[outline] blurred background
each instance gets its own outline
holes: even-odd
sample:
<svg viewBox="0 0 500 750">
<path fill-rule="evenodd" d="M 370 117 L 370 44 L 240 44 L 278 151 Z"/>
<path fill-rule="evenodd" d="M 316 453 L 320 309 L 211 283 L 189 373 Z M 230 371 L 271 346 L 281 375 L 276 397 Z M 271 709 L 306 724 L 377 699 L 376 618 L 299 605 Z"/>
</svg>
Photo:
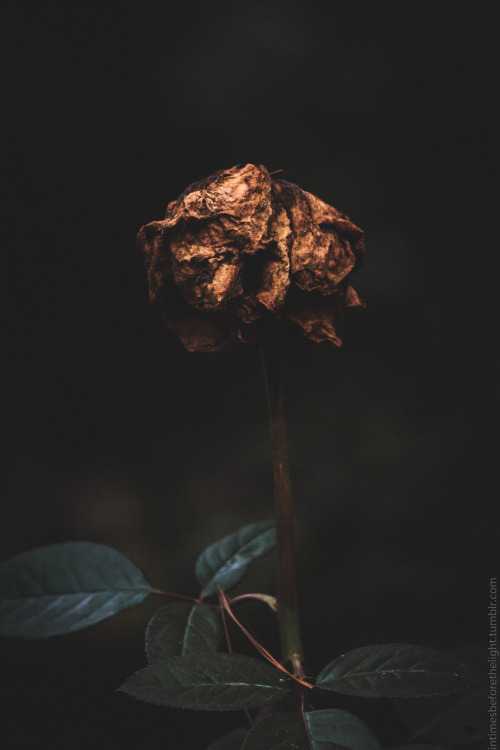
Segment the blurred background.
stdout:
<svg viewBox="0 0 500 750">
<path fill-rule="evenodd" d="M 366 233 L 367 259 L 353 281 L 368 307 L 345 318 L 342 351 L 314 346 L 294 358 L 287 371 L 286 387 L 297 526 L 299 585 L 307 668 L 313 675 L 339 652 L 370 643 L 405 642 L 450 649 L 486 639 L 488 592 L 497 538 L 497 304 L 497 242 L 493 242 L 493 101 L 499 85 L 491 3 L 304 0 L 201 3 L 160 2 L 14 6 L 3 22 L 8 54 L 3 132 L 5 182 L 3 326 L 1 560 L 38 545 L 84 539 L 112 546 L 134 559 L 158 588 L 197 596 L 194 562 L 204 547 L 241 526 L 273 515 L 271 460 L 259 351 L 250 346 L 215 355 L 188 355 L 149 308 L 146 279 L 134 236 L 141 225 L 163 217 L 165 206 L 191 182 L 238 163 L 261 163 L 346 213 Z M 158 600 L 79 633 L 42 642 L 1 641 L 7 748 L 30 748 L 47 741 L 54 748 L 204 748 L 212 738 L 243 721 L 239 715 L 194 714 L 143 704 L 113 690 L 144 663 L 143 632 Z M 389 705 L 357 703 L 352 709 L 367 717 L 387 745 L 409 736 Z M 238 590 L 275 591 L 272 564 L 257 564 Z M 272 617 L 258 607 L 244 609 L 268 647 L 278 648 Z"/>
</svg>

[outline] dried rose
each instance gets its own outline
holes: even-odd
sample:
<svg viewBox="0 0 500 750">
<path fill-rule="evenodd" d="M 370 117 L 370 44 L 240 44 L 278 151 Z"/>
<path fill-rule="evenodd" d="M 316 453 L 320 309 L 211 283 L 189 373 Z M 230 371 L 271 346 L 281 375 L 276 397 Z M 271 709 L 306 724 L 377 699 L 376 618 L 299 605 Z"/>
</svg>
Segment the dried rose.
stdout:
<svg viewBox="0 0 500 750">
<path fill-rule="evenodd" d="M 255 340 L 279 321 L 288 319 L 299 326 L 307 338 L 316 342 L 329 341 L 340 347 L 337 329 L 343 310 L 363 305 L 349 282 L 350 274 L 360 263 L 364 254 L 363 232 L 345 216 L 313 195 L 286 181 L 272 177 L 265 167 L 248 164 L 221 171 L 189 186 L 177 200 L 168 204 L 165 219 L 147 224 L 138 233 L 138 243 L 146 259 L 151 303 L 159 309 L 167 326 L 177 334 L 188 351 L 215 352 L 234 342 Z"/>
</svg>

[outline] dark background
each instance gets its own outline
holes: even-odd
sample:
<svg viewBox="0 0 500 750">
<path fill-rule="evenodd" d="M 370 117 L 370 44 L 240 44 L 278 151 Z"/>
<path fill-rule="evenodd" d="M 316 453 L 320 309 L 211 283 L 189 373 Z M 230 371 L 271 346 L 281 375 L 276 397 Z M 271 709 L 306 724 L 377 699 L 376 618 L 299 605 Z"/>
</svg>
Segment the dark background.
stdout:
<svg viewBox="0 0 500 750">
<path fill-rule="evenodd" d="M 324 2 L 247 0 L 243 2 L 138 3 L 128 10 L 120 3 L 19 6 L 4 21 L 7 85 L 4 96 L 3 173 L 8 194 L 3 222 L 3 479 L 0 537 L 2 559 L 35 546 L 81 539 L 107 544 L 132 557 L 162 589 L 198 595 L 192 567 L 202 548 L 242 525 L 272 515 L 272 479 L 263 386 L 258 351 L 248 346 L 217 355 L 188 355 L 148 307 L 145 272 L 133 239 L 140 225 L 162 217 L 166 205 L 192 181 L 238 163 L 261 163 L 347 213 L 366 232 L 367 260 L 353 282 L 368 306 L 344 320 L 342 352 L 318 346 L 294 358 L 287 372 L 288 411 L 295 499 L 301 609 L 309 672 L 314 674 L 339 652 L 372 642 L 411 642 L 449 649 L 486 638 L 488 591 L 497 539 L 497 452 L 492 433 L 497 420 L 497 243 L 493 241 L 492 161 L 496 144 L 492 110 L 498 86 L 492 4 L 477 2 Z M 1 641 L 7 747 L 100 748 L 201 748 L 241 716 L 196 714 L 153 707 L 112 691 L 144 663 L 142 633 L 158 600 L 77 634 L 41 642 Z M 385 703 L 371 709 L 361 702 L 352 709 L 366 716 L 386 743 L 409 736 Z M 273 592 L 273 574 L 268 563 L 256 566 L 241 589 Z M 248 607 L 268 647 L 278 647 L 271 616 Z"/>
</svg>

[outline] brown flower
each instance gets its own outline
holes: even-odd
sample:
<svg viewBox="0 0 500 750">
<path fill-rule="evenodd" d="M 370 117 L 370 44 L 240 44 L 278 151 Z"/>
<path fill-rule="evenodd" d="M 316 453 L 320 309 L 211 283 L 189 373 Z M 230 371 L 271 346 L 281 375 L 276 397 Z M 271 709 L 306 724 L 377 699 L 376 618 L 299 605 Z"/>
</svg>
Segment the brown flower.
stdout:
<svg viewBox="0 0 500 750">
<path fill-rule="evenodd" d="M 313 195 L 286 181 L 273 178 L 265 167 L 248 164 L 221 171 L 188 187 L 178 199 L 168 204 L 165 219 L 142 226 L 137 239 L 146 259 L 151 303 L 159 309 L 167 326 L 177 334 L 188 351 L 217 352 L 233 342 L 254 340 L 278 322 L 287 319 L 300 326 L 305 336 L 316 342 L 329 341 L 340 347 L 337 329 L 344 308 L 363 306 L 348 280 L 352 271 L 359 266 L 364 253 L 363 232 L 345 216 Z"/>
</svg>

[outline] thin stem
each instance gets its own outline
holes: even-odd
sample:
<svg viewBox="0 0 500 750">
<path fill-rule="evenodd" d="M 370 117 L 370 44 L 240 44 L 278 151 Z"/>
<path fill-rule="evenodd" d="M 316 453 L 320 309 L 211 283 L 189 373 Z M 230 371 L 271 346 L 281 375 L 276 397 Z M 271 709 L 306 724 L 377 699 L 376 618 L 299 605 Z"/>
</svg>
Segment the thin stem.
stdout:
<svg viewBox="0 0 500 750">
<path fill-rule="evenodd" d="M 229 632 L 226 620 L 225 613 L 224 605 L 222 595 L 223 593 L 221 588 L 219 586 L 218 590 L 220 607 L 220 612 L 221 618 L 223 625 L 225 636 L 229 654 L 233 654 L 232 647 Z M 248 709 L 244 709 L 245 714 L 251 728 L 254 722 Z"/>
<path fill-rule="evenodd" d="M 262 356 L 269 414 L 273 461 L 277 543 L 277 594 L 278 620 L 283 663 L 292 663 L 296 675 L 301 671 L 302 649 L 298 616 L 298 604 L 296 588 L 293 522 L 293 508 L 283 390 L 281 373 L 282 359 L 281 353 L 277 347 L 262 345 Z"/>
</svg>

